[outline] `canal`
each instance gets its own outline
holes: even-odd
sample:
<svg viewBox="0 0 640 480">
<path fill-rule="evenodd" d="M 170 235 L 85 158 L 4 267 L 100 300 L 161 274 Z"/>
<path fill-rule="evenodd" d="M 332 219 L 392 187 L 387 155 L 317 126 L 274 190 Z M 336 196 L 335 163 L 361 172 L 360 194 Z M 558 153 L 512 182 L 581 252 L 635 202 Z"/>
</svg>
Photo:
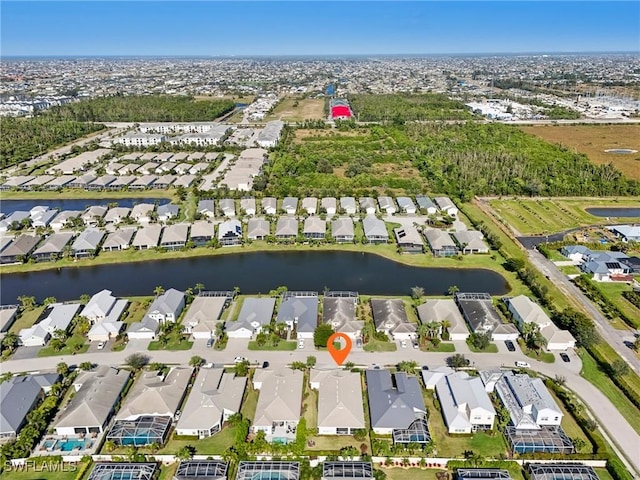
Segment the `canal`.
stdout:
<svg viewBox="0 0 640 480">
<path fill-rule="evenodd" d="M 586 208 L 585 210 L 590 214 L 599 217 L 615 217 L 619 218 L 630 217 L 640 217 L 640 206 L 638 207 L 600 207 Z"/>
<path fill-rule="evenodd" d="M 148 203 L 162 205 L 170 202 L 169 198 L 97 198 L 89 199 L 85 198 L 83 199 L 50 199 L 2 200 L 0 203 L 0 213 L 7 214 L 16 211 L 28 211 L 37 206 L 46 206 L 51 209 L 83 211 L 90 206 L 106 206 L 112 204 L 116 204 L 121 207 L 126 207 L 130 208 L 135 205 L 141 203 Z"/>
<path fill-rule="evenodd" d="M 357 252 L 262 252 L 222 255 L 76 268 L 68 268 L 2 275 L 1 304 L 14 303 L 19 295 L 34 295 L 39 302 L 50 295 L 61 301 L 77 299 L 83 294 L 93 294 L 105 288 L 113 291 L 116 296 L 152 295 L 156 286 L 183 290 L 198 283 L 204 284 L 206 290 L 230 290 L 237 286 L 245 294 L 267 293 L 281 285 L 287 286 L 289 290 L 311 290 L 321 292 L 326 288 L 333 290 L 350 290 L 373 295 L 409 295 L 413 286 L 423 287 L 426 295 L 444 295 L 450 286 L 454 285 L 464 292 L 487 292 L 493 295 L 501 295 L 508 292 L 508 284 L 500 274 L 487 269 L 447 268 L 427 268 L 404 265 L 377 255 Z"/>
</svg>

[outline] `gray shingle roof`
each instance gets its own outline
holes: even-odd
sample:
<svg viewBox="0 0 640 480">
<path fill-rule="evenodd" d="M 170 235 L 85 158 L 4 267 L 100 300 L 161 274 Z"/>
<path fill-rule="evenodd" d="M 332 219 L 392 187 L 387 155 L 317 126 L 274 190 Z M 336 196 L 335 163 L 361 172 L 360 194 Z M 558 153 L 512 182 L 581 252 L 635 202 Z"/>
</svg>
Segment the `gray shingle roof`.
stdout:
<svg viewBox="0 0 640 480">
<path fill-rule="evenodd" d="M 426 413 L 426 409 L 419 384 L 415 377 L 409 377 L 404 373 L 399 372 L 394 374 L 395 386 L 391 374 L 388 370 L 380 369 L 374 369 L 366 371 L 366 379 L 372 428 L 381 428 L 404 429 L 409 427 L 413 421 Z"/>
</svg>

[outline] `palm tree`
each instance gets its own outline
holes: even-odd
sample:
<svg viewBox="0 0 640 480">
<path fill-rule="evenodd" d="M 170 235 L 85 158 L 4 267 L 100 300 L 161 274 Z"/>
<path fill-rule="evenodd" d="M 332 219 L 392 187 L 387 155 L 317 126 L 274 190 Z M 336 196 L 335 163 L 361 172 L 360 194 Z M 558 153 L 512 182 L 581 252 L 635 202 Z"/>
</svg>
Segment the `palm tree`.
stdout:
<svg viewBox="0 0 640 480">
<path fill-rule="evenodd" d="M 206 286 L 202 283 L 196 283 L 194 288 L 198 291 L 198 295 L 205 287 Z"/>
<path fill-rule="evenodd" d="M 64 377 L 65 376 L 69 373 L 69 367 L 66 363 L 62 362 L 61 362 L 57 364 L 56 369 L 57 373 Z"/>
<path fill-rule="evenodd" d="M 116 443 L 112 440 L 107 440 L 104 445 L 104 449 L 108 452 L 110 452 L 114 451 L 117 447 Z"/>
<path fill-rule="evenodd" d="M 165 289 L 161 286 L 156 286 L 154 289 L 154 295 L 157 297 L 161 295 L 165 292 Z"/>
<path fill-rule="evenodd" d="M 21 305 L 23 310 L 27 310 L 33 308 L 36 304 L 35 297 L 33 296 L 22 295 L 17 298 L 20 303 L 21 301 Z"/>
<path fill-rule="evenodd" d="M 417 333 L 421 343 L 425 341 L 428 336 L 429 329 L 427 325 L 425 324 L 419 324 L 417 328 Z"/>
<path fill-rule="evenodd" d="M 19 337 L 16 333 L 12 332 L 7 332 L 1 343 L 2 347 L 8 349 L 12 351 L 16 349 L 19 345 Z"/>
<path fill-rule="evenodd" d="M 455 295 L 455 293 L 459 292 L 459 287 L 455 285 L 453 285 L 448 288 L 448 295 L 453 296 Z"/>
</svg>

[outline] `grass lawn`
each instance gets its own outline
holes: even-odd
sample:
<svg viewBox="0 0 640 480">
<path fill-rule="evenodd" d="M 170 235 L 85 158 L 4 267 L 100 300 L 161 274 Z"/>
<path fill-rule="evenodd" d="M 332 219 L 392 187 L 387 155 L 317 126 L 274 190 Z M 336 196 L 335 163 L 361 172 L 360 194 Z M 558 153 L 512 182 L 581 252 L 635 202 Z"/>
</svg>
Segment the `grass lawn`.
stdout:
<svg viewBox="0 0 640 480">
<path fill-rule="evenodd" d="M 250 341 L 248 344 L 248 349 L 251 350 L 274 351 L 291 351 L 295 350 L 297 345 L 295 341 L 287 341 L 281 340 L 278 345 L 274 346 L 268 343 L 262 346 L 259 346 L 256 341 Z"/>
<path fill-rule="evenodd" d="M 367 352 L 389 352 L 397 350 L 397 346 L 395 342 L 387 342 L 371 339 L 363 346 L 363 350 Z"/>
<path fill-rule="evenodd" d="M 640 435 L 640 417 L 637 409 L 631 402 L 599 367 L 593 358 L 581 350 L 579 350 L 579 354 L 582 361 L 582 368 L 581 375 L 599 389 L 614 405 L 636 432 Z"/>
<path fill-rule="evenodd" d="M 88 350 L 89 346 L 86 337 L 78 334 L 75 334 L 67 339 L 65 347 L 60 350 L 54 350 L 52 347 L 46 346 L 38 351 L 38 356 L 41 357 L 61 355 L 70 355 L 84 353 Z M 76 347 L 77 344 L 81 347 Z"/>
<path fill-rule="evenodd" d="M 527 348 L 522 338 L 518 338 L 518 343 L 521 349 L 525 355 L 529 357 L 546 363 L 555 363 L 555 358 L 554 354 L 550 352 L 530 350 L 531 349 Z"/>
<path fill-rule="evenodd" d="M 17 334 L 22 329 L 31 327 L 35 322 L 46 307 L 42 306 L 31 309 L 23 311 L 10 328 L 9 331 Z"/>
<path fill-rule="evenodd" d="M 168 341 L 166 344 L 162 344 L 160 340 L 153 341 L 149 343 L 148 350 L 152 351 L 159 350 L 167 350 L 171 351 L 188 350 L 192 348 L 194 342 L 187 339 L 188 338 L 179 333 L 173 333 L 168 336 Z"/>
<path fill-rule="evenodd" d="M 140 298 L 136 298 L 135 300 L 130 298 L 130 303 L 127 310 L 126 315 L 122 321 L 127 324 L 131 324 L 136 322 L 140 322 L 143 318 L 146 312 L 148 307 L 147 300 Z M 151 300 L 152 296 L 147 299 Z"/>
<path fill-rule="evenodd" d="M 2 473 L 2 480 L 74 480 L 77 474 L 77 470 L 73 471 L 58 471 L 54 472 L 50 471 L 43 471 L 41 467 L 27 466 L 28 471 L 12 471 L 6 468 Z M 65 465 L 65 469 L 69 469 L 73 467 Z M 80 466 L 77 467 L 79 470 Z"/>
<path fill-rule="evenodd" d="M 160 471 L 159 475 L 158 480 L 172 480 L 178 466 L 178 461 L 169 465 L 160 464 Z"/>
<path fill-rule="evenodd" d="M 496 344 L 494 343 L 489 343 L 489 344 L 484 350 L 478 349 L 469 342 L 467 342 L 467 344 L 471 352 L 478 353 L 498 353 L 498 348 Z"/>
<path fill-rule="evenodd" d="M 310 388 L 307 380 L 304 387 L 303 408 L 307 429 L 317 430 L 318 416 L 318 392 Z"/>
<path fill-rule="evenodd" d="M 493 435 L 482 432 L 477 432 L 472 435 L 466 435 L 450 436 L 447 432 L 440 410 L 435 407 L 434 402 L 434 393 L 425 391 L 423 394 L 426 406 L 429 413 L 428 424 L 437 452 L 437 457 L 462 457 L 463 452 L 467 450 L 472 450 L 483 457 L 496 458 L 502 453 L 507 454 L 508 450 L 503 435 L 497 432 Z"/>
<path fill-rule="evenodd" d="M 609 282 L 592 282 L 595 287 L 610 301 L 616 305 L 634 324 L 635 328 L 640 328 L 640 309 L 635 306 L 622 296 L 622 292 L 632 290 L 631 286 L 625 283 Z M 627 328 L 624 324 L 622 328 Z"/>
<path fill-rule="evenodd" d="M 599 480 L 614 480 L 610 473 L 608 472 L 606 468 L 594 468 Z"/>
<path fill-rule="evenodd" d="M 191 445 L 196 448 L 198 454 L 222 454 L 228 448 L 233 445 L 235 437 L 235 427 L 226 426 L 219 433 L 201 440 L 194 438 L 181 439 L 173 437 L 168 441 L 166 446 L 157 453 L 162 454 L 174 454 L 182 447 L 186 445 Z"/>
<path fill-rule="evenodd" d="M 564 415 L 562 418 L 561 427 L 570 439 L 578 438 L 582 439 L 586 444 L 584 448 L 578 451 L 578 453 L 592 453 L 593 447 L 589 439 L 574 418 L 561 401 L 552 390 L 549 390 L 550 393 L 560 407 Z"/>
<path fill-rule="evenodd" d="M 353 446 L 360 451 L 360 445 L 364 443 L 369 446 L 368 451 L 370 454 L 370 444 L 368 438 L 365 440 L 360 442 L 355 440 L 353 436 L 341 435 L 334 436 L 330 435 L 318 435 L 316 436 L 308 436 L 308 440 L 311 440 L 316 443 L 311 447 L 306 448 L 308 452 L 321 451 L 330 451 L 339 452 L 340 449 L 344 447 Z"/>
<path fill-rule="evenodd" d="M 277 104 L 272 113 L 265 118 L 265 121 L 269 121 L 279 119 L 286 121 L 303 121 L 309 119 L 325 119 L 324 106 L 324 98 L 312 99 L 314 98 L 304 98 L 286 97 Z"/>
<path fill-rule="evenodd" d="M 413 480 L 417 479 L 426 480 L 437 480 L 436 473 L 444 470 L 412 468 L 391 467 L 389 468 L 384 467 L 380 469 L 386 473 L 388 480 Z"/>
<path fill-rule="evenodd" d="M 449 342 L 441 342 L 438 346 L 437 348 L 430 348 L 423 346 L 420 347 L 420 350 L 426 352 L 433 352 L 448 353 L 455 352 L 455 346 L 453 343 Z"/>
<path fill-rule="evenodd" d="M 242 416 L 252 421 L 254 420 L 259 394 L 259 391 L 255 390 L 249 380 L 247 387 L 243 403 L 242 402 L 241 412 Z"/>
</svg>

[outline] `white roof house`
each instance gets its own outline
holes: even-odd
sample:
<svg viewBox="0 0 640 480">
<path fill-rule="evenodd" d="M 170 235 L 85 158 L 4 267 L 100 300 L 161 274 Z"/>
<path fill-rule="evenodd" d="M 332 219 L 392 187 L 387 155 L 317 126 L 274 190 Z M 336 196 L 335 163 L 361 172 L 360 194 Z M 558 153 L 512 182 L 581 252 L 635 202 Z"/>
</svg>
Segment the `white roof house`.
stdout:
<svg viewBox="0 0 640 480">
<path fill-rule="evenodd" d="M 296 214 L 297 210 L 298 202 L 298 198 L 294 197 L 285 197 L 282 202 L 282 209 L 285 213 L 289 215 L 292 215 Z"/>
<path fill-rule="evenodd" d="M 526 374 L 515 374 L 510 371 L 502 372 L 501 378 L 495 383 L 495 388 L 502 402 L 509 412 L 513 426 L 518 430 L 538 430 L 543 426 L 560 426 L 563 414 L 540 378 L 533 378 Z"/>
<path fill-rule="evenodd" d="M 470 334 L 465 321 L 453 299 L 436 299 L 434 300 L 428 300 L 423 304 L 417 307 L 417 310 L 421 323 L 425 324 L 433 322 L 437 322 L 441 323 L 445 321 L 450 325 L 447 328 L 452 341 L 466 340 Z"/>
<path fill-rule="evenodd" d="M 313 197 L 306 197 L 302 199 L 302 201 L 301 206 L 303 210 L 305 210 L 307 214 L 311 215 L 315 215 L 317 211 L 317 209 L 318 199 Z"/>
<path fill-rule="evenodd" d="M 44 345 L 53 334 L 58 330 L 68 331 L 70 325 L 75 315 L 80 310 L 81 304 L 54 304 L 45 311 L 41 320 L 33 326 L 19 331 L 20 343 L 25 346 L 35 346 Z"/>
<path fill-rule="evenodd" d="M 412 199 L 408 197 L 397 197 L 396 199 L 401 212 L 408 214 L 415 214 L 417 209 Z"/>
<path fill-rule="evenodd" d="M 171 288 L 155 298 L 149 307 L 145 315 L 161 323 L 172 322 L 176 322 L 185 305 L 185 293 L 172 288 Z"/>
<path fill-rule="evenodd" d="M 167 375 L 162 375 L 155 371 L 145 371 L 138 378 L 128 393 L 120 410 L 116 416 L 117 420 L 134 420 L 141 416 L 168 416 L 173 417 L 181 404 L 186 390 L 191 378 L 192 368 L 188 367 L 172 367 Z"/>
<path fill-rule="evenodd" d="M 310 374 L 310 386 L 319 392 L 318 403 L 318 434 L 323 435 L 351 435 L 357 430 L 365 428 L 363 401 L 360 374 L 343 370 L 325 370 L 311 369 Z"/>
<path fill-rule="evenodd" d="M 76 378 L 73 383 L 75 395 L 63 411 L 54 427 L 57 435 L 76 435 L 80 433 L 88 434 L 95 433 L 102 433 L 107 425 L 124 388 L 130 377 L 130 372 L 126 370 L 119 370 L 104 365 L 98 367 L 96 371 L 83 373 Z"/>
<path fill-rule="evenodd" d="M 275 237 L 279 239 L 295 239 L 298 234 L 298 221 L 295 217 L 291 216 L 282 216 L 278 218 L 275 233 Z"/>
<path fill-rule="evenodd" d="M 237 377 L 233 374 L 225 373 L 223 368 L 201 368 L 195 380 L 176 427 L 176 435 L 198 436 L 200 439 L 208 437 L 220 431 L 224 422 L 232 415 L 239 412 L 248 377 Z"/>
<path fill-rule="evenodd" d="M 428 370 L 421 370 L 421 374 L 426 390 L 435 390 L 436 384 L 442 380 L 445 377 L 455 371 L 453 368 L 446 366 L 438 366 L 440 367 L 431 368 Z"/>
<path fill-rule="evenodd" d="M 540 306 L 524 295 L 519 295 L 508 300 L 508 308 L 521 331 L 525 323 L 535 323 L 539 328 L 540 332 L 547 342 L 546 346 L 547 350 L 565 350 L 575 347 L 576 341 L 569 331 L 558 329 Z"/>
<path fill-rule="evenodd" d="M 341 217 L 334 219 L 331 223 L 331 232 L 332 236 L 337 243 L 346 243 L 353 242 L 355 238 L 354 224 L 353 220 L 349 217 Z"/>
<path fill-rule="evenodd" d="M 117 321 L 128 304 L 127 300 L 120 300 L 112 295 L 112 291 L 105 289 L 92 296 L 80 314 L 81 317 L 87 318 L 90 322 L 95 323 L 106 321 L 110 322 Z"/>
<path fill-rule="evenodd" d="M 254 217 L 249 220 L 247 227 L 247 238 L 253 240 L 263 240 L 270 235 L 270 225 L 268 221 L 264 218 L 260 217 Z"/>
<path fill-rule="evenodd" d="M 254 197 L 249 197 L 245 198 L 240 199 L 240 208 L 244 213 L 244 214 L 252 216 L 256 214 L 256 202 Z"/>
<path fill-rule="evenodd" d="M 236 219 L 231 219 L 223 222 L 218 225 L 218 240 L 222 246 L 229 246 L 238 245 L 242 243 L 243 236 L 242 225 L 240 221 Z"/>
<path fill-rule="evenodd" d="M 354 197 L 340 197 L 340 207 L 343 212 L 348 215 L 352 215 L 356 213 L 357 209 L 356 202 Z"/>
<path fill-rule="evenodd" d="M 235 201 L 232 199 L 227 198 L 219 200 L 219 209 L 222 217 L 227 217 L 232 218 L 236 216 Z"/>
<path fill-rule="evenodd" d="M 389 215 L 394 215 L 397 211 L 396 205 L 392 197 L 386 196 L 378 196 L 378 202 L 381 212 L 385 212 Z"/>
<path fill-rule="evenodd" d="M 450 198 L 446 197 L 434 197 L 434 201 L 440 210 L 448 214 L 449 215 L 454 216 L 458 214 L 458 209 Z"/>
<path fill-rule="evenodd" d="M 451 234 L 458 244 L 463 254 L 478 253 L 489 253 L 489 246 L 485 243 L 483 234 L 481 232 L 474 230 L 466 230 L 462 231 L 458 231 Z"/>
<path fill-rule="evenodd" d="M 121 222 L 125 218 L 126 218 L 130 215 L 131 209 L 126 207 L 114 207 L 109 209 L 104 218 L 105 223 L 112 223 L 116 224 Z"/>
<path fill-rule="evenodd" d="M 155 209 L 155 205 L 148 203 L 141 203 L 133 206 L 130 216 L 137 222 L 140 223 L 149 223 L 151 219 L 150 215 Z"/>
<path fill-rule="evenodd" d="M 261 204 L 262 206 L 262 212 L 267 215 L 275 215 L 277 212 L 277 199 L 273 197 L 264 197 Z"/>
<path fill-rule="evenodd" d="M 303 383 L 303 372 L 286 368 L 281 368 L 276 370 L 262 369 L 254 373 L 253 382 L 254 388 L 260 390 L 260 393 L 252 426 L 252 430 L 256 432 L 261 430 L 265 432 L 267 441 L 275 441 L 283 443 L 287 443 L 295 440 L 295 431 L 301 414 Z"/>
<path fill-rule="evenodd" d="M 214 335 L 216 322 L 218 321 L 226 303 L 226 297 L 196 296 L 186 312 L 182 321 L 185 333 L 190 333 L 196 339 L 211 339 Z"/>
<path fill-rule="evenodd" d="M 327 215 L 334 215 L 336 214 L 336 210 L 337 202 L 335 197 L 326 197 L 321 199 L 321 208 L 322 210 L 323 208 Z"/>
<path fill-rule="evenodd" d="M 369 243 L 385 243 L 388 241 L 389 235 L 384 222 L 376 217 L 371 215 L 367 215 L 362 221 L 363 228 L 365 237 Z"/>
<path fill-rule="evenodd" d="M 493 428 L 496 412 L 486 391 L 480 377 L 471 377 L 465 372 L 453 372 L 443 377 L 435 386 L 436 392 L 445 423 L 450 434 L 467 434 L 477 430 L 489 430 Z"/>
<path fill-rule="evenodd" d="M 275 305 L 275 298 L 245 298 L 243 304 L 236 321 L 227 321 L 224 325 L 229 338 L 250 338 L 255 333 L 259 333 L 264 325 L 268 325 L 271 321 Z"/>
<path fill-rule="evenodd" d="M 377 212 L 376 202 L 374 198 L 370 197 L 361 197 L 359 200 L 360 206 L 360 210 L 368 215 L 373 215 Z"/>
<path fill-rule="evenodd" d="M 138 229 L 131 245 L 136 249 L 149 249 L 157 247 L 159 244 L 160 238 L 162 231 L 162 226 L 158 224 L 150 224 Z"/>
</svg>

